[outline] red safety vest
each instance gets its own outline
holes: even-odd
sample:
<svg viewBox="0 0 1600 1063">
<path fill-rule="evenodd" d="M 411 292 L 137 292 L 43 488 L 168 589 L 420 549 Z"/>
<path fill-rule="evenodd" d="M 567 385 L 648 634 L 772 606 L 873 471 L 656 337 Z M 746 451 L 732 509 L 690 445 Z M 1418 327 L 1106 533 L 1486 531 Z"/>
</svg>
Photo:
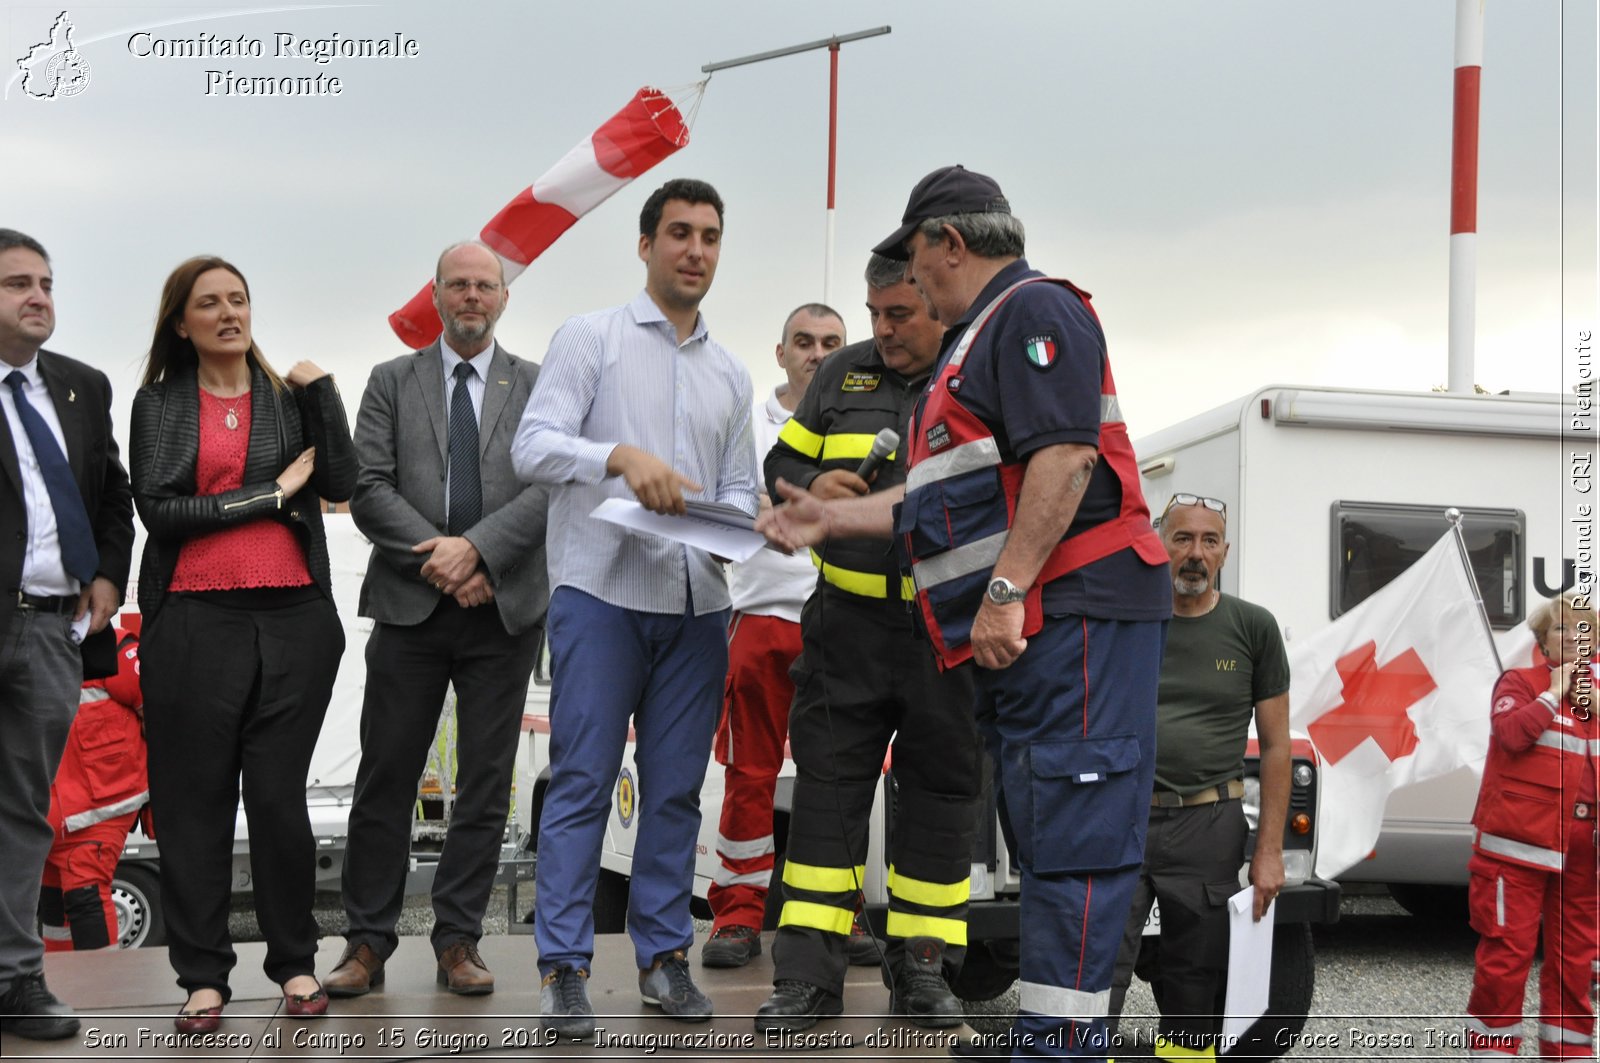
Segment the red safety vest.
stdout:
<svg viewBox="0 0 1600 1063">
<path fill-rule="evenodd" d="M 907 455 L 909 472 L 897 527 L 917 590 L 916 599 L 942 668 L 951 668 L 971 658 L 970 627 L 1014 519 L 1026 467 L 1022 461 L 1003 461 L 993 432 L 958 400 L 966 356 L 993 315 L 1022 285 L 1039 281 L 1058 284 L 1075 293 L 1094 317 L 1089 295 L 1066 280 L 1038 277 L 1021 280 L 1000 293 L 968 326 L 913 417 Z M 1146 563 L 1166 565 L 1169 557 L 1154 530 L 1139 485 L 1137 464 L 1120 411 L 1109 362 L 1103 354 L 1099 454 L 1120 482 L 1122 499 L 1119 516 L 1062 541 L 1051 552 L 1026 597 L 1023 636 L 1035 634 L 1042 625 L 1042 585 L 1131 546 Z"/>
<path fill-rule="evenodd" d="M 52 785 L 52 819 L 59 819 L 69 833 L 142 808 L 148 801 L 146 745 L 140 719 L 134 710 L 142 704 L 137 653 L 138 636 L 118 628 L 118 672 L 107 678 L 85 681 L 80 692 L 80 705 Z"/>
<path fill-rule="evenodd" d="M 1569 694 L 1544 731 L 1526 751 L 1512 754 L 1491 737 L 1473 821 L 1476 828 L 1474 850 L 1483 855 L 1556 873 L 1563 870 L 1569 827 L 1586 772 L 1592 776 L 1600 759 L 1600 720 L 1575 716 Z M 1495 701 L 1514 696 L 1520 705 L 1548 689 L 1551 669 L 1547 664 L 1507 671 L 1495 688 Z"/>
</svg>

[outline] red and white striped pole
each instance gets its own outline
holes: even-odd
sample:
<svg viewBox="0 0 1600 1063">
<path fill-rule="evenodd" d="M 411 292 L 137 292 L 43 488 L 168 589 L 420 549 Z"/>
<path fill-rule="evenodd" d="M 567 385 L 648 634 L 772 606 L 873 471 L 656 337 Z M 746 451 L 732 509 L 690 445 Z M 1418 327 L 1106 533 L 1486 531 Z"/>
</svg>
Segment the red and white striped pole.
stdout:
<svg viewBox="0 0 1600 1063">
<path fill-rule="evenodd" d="M 836 39 L 830 45 L 830 80 L 828 134 L 828 166 L 826 200 L 825 256 L 822 300 L 824 304 L 831 305 L 831 282 L 834 257 L 835 235 L 835 183 L 837 151 L 836 146 L 838 86 L 839 44 Z"/>
<path fill-rule="evenodd" d="M 1457 0 L 1456 7 L 1448 330 L 1448 365 L 1447 390 L 1452 393 L 1472 393 L 1474 385 L 1478 154 L 1480 86 L 1482 67 L 1484 0 Z"/>
</svg>

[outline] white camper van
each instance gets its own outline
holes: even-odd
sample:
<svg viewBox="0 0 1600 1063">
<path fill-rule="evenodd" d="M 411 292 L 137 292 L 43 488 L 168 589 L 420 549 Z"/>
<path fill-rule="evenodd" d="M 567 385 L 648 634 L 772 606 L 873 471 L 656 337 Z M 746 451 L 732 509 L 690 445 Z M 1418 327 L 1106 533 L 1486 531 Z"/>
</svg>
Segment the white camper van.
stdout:
<svg viewBox="0 0 1600 1063">
<path fill-rule="evenodd" d="M 1155 513 L 1178 491 L 1216 496 L 1229 504 L 1230 563 L 1223 569 L 1223 589 L 1271 609 L 1292 648 L 1389 582 L 1428 549 L 1446 529 L 1446 508 L 1462 511 L 1464 535 L 1492 628 L 1502 635 L 1523 622 L 1530 608 L 1576 583 L 1576 532 L 1572 526 L 1588 480 L 1575 472 L 1574 453 L 1593 456 L 1592 433 L 1574 432 L 1583 399 L 1550 394 L 1468 395 L 1270 386 L 1135 441 L 1145 497 Z M 1463 916 L 1477 773 L 1464 769 L 1391 795 L 1382 835 L 1371 857 L 1340 876 L 1343 882 L 1386 882 L 1398 901 L 1416 914 Z M 1505 666 L 1530 663 L 1523 655 Z"/>
</svg>

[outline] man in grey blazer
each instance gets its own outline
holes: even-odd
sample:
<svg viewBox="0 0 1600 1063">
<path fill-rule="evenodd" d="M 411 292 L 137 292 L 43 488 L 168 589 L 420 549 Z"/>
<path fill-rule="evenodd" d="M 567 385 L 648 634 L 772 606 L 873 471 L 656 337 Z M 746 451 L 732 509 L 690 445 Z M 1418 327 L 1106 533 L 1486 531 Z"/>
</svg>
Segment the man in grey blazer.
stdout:
<svg viewBox="0 0 1600 1063">
<path fill-rule="evenodd" d="M 362 746 L 342 881 L 348 924 L 345 954 L 323 983 L 332 996 L 359 996 L 383 981 L 383 964 L 398 944 L 394 925 L 403 905 L 413 808 L 419 780 L 450 683 L 455 686 L 458 735 L 455 803 L 432 890 L 439 983 L 458 994 L 492 993 L 495 984 L 477 949 L 507 817 L 518 732 L 549 594 L 544 552 L 546 490 L 521 484 L 511 469 L 510 446 L 539 367 L 500 348 L 492 334 L 508 297 L 500 260 L 482 244 L 468 241 L 447 248 L 438 260 L 433 292 L 445 332 L 435 345 L 375 366 L 361 402 L 354 435 L 360 470 L 351 509 L 357 526 L 374 544 L 360 599 L 360 614 L 377 621 L 366 648 L 367 678 L 361 724 Z"/>
</svg>

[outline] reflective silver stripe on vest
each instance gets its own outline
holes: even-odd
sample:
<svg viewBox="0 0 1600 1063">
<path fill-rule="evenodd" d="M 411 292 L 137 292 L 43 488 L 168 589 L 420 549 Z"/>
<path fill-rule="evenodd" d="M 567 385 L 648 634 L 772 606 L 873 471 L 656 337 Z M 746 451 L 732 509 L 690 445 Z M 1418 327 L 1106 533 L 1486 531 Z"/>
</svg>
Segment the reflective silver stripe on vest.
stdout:
<svg viewBox="0 0 1600 1063">
<path fill-rule="evenodd" d="M 929 485 L 951 477 L 1000 465 L 1000 456 L 996 440 L 992 436 L 963 444 L 941 454 L 927 458 L 917 463 L 907 475 L 906 490 L 908 494 Z"/>
<path fill-rule="evenodd" d="M 913 578 L 920 593 L 940 584 L 992 567 L 998 559 L 1010 531 L 1002 531 L 913 564 Z"/>
<path fill-rule="evenodd" d="M 1047 1016 L 1088 1021 L 1108 1015 L 1110 990 L 1090 993 L 1052 985 L 1022 981 L 1019 985 L 1019 1009 Z"/>
<path fill-rule="evenodd" d="M 1575 754 L 1580 756 L 1589 753 L 1593 744 L 1590 740 L 1574 735 L 1567 734 L 1556 730 L 1545 730 L 1537 739 L 1534 744 L 1538 746 L 1556 749 L 1562 752 Z"/>
<path fill-rule="evenodd" d="M 1101 394 L 1101 418 L 1102 424 L 1109 423 L 1122 423 L 1123 419 L 1120 409 L 1120 404 L 1115 394 Z"/>
<path fill-rule="evenodd" d="M 957 342 L 949 360 L 949 365 L 958 370 L 963 363 L 977 336 L 1000 305 L 1014 292 L 1019 288 L 1030 283 L 1048 281 L 1046 277 L 1031 277 L 1017 281 L 998 294 L 974 319 Z"/>
<path fill-rule="evenodd" d="M 1465 1025 L 1468 1031 L 1475 1032 L 1487 1037 L 1497 1037 L 1516 1036 L 1520 1037 L 1521 1025 L 1520 1021 L 1498 1026 L 1489 1026 L 1481 1018 L 1474 1016 L 1468 1016 Z"/>
<path fill-rule="evenodd" d="M 85 688 L 79 690 L 80 705 L 93 703 L 111 699 L 109 694 L 103 687 Z"/>
<path fill-rule="evenodd" d="M 724 866 L 719 866 L 712 879 L 715 885 L 726 888 L 736 885 L 751 885 L 769 889 L 772 872 L 770 868 L 762 871 L 739 874 L 734 873 Z"/>
<path fill-rule="evenodd" d="M 1486 852 L 1557 871 L 1562 871 L 1564 864 L 1564 855 L 1559 852 L 1487 833 L 1480 830 L 1477 837 L 1477 846 Z"/>
</svg>

